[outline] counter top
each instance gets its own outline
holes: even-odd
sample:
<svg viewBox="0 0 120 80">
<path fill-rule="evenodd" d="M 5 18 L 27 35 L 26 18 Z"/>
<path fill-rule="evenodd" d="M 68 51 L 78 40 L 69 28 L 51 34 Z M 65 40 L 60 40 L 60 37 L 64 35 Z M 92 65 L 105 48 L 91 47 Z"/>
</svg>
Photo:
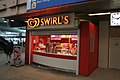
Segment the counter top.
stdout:
<svg viewBox="0 0 120 80">
<path fill-rule="evenodd" d="M 77 55 L 64 54 L 59 54 L 55 53 L 57 54 L 53 53 L 50 53 L 42 52 L 39 50 L 33 50 L 33 54 L 39 55 L 42 56 L 51 57 L 55 58 L 68 59 L 73 60 L 77 60 Z"/>
</svg>

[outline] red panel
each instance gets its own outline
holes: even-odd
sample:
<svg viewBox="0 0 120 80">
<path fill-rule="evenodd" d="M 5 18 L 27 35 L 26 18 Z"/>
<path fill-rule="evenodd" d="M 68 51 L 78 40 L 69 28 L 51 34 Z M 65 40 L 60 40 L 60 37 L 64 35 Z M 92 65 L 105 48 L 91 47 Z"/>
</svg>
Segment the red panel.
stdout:
<svg viewBox="0 0 120 80">
<path fill-rule="evenodd" d="M 29 31 L 26 30 L 26 37 L 25 50 L 25 64 L 29 64 Z"/>
<path fill-rule="evenodd" d="M 80 25 L 80 59 L 79 63 L 80 61 L 79 65 L 80 63 L 79 67 L 80 71 L 79 69 L 79 74 L 87 76 L 98 67 L 98 29 L 97 28 L 93 23 L 89 22 L 81 22 Z M 90 52 L 90 36 L 92 32 L 94 36 L 94 51 L 92 52 Z"/>
<path fill-rule="evenodd" d="M 95 70 L 98 66 L 98 29 L 97 28 L 93 23 L 89 22 L 89 33 L 90 31 L 89 35 L 91 32 L 94 34 L 94 52 L 90 52 L 89 57 L 89 73 L 90 73 Z"/>
<path fill-rule="evenodd" d="M 36 52 L 34 52 L 32 53 L 38 55 L 43 56 L 56 58 L 66 59 L 73 60 L 77 60 L 77 57 L 75 56 L 71 56 L 65 55 L 67 56 L 62 55 L 58 55 L 46 53 Z"/>
<path fill-rule="evenodd" d="M 80 24 L 81 28 L 80 29 L 80 67 L 79 65 L 80 69 L 79 67 L 80 71 L 80 74 L 83 75 L 88 75 L 88 59 L 89 55 L 88 57 L 89 51 L 89 45 L 90 47 L 89 38 L 89 31 L 88 22 L 83 22 L 81 23 Z"/>
<path fill-rule="evenodd" d="M 31 38 L 31 47 L 30 51 L 31 49 L 30 54 L 31 52 L 30 56 L 31 54 L 30 64 L 32 64 L 33 60 L 33 51 L 35 47 L 36 43 L 35 45 L 34 40 L 36 38 L 40 38 L 37 36 L 33 36 L 29 37 Z"/>
</svg>

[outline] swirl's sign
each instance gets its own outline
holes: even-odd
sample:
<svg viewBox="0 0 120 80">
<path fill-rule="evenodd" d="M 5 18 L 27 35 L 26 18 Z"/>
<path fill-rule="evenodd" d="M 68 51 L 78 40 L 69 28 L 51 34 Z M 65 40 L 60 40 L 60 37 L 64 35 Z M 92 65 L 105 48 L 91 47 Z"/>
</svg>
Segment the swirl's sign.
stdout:
<svg viewBox="0 0 120 80">
<path fill-rule="evenodd" d="M 65 15 L 66 16 L 57 16 L 44 18 L 32 18 L 28 19 L 28 25 L 30 28 L 34 28 L 40 26 L 45 26 L 58 25 L 66 25 L 70 23 L 70 21 L 69 16 Z"/>
</svg>

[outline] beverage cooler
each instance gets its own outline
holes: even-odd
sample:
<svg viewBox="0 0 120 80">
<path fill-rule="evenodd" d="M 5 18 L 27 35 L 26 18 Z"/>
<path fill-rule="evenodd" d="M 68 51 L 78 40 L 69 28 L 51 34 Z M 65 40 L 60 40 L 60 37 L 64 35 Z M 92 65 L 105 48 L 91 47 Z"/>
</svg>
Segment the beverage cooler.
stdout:
<svg viewBox="0 0 120 80">
<path fill-rule="evenodd" d="M 93 71 L 97 68 L 98 62 L 98 40 L 97 27 L 92 23 L 88 21 L 80 22 L 79 21 L 77 26 L 75 26 L 75 17 L 74 13 L 69 13 L 67 14 L 61 14 L 49 16 L 40 17 L 39 19 L 37 18 L 33 18 L 29 20 L 28 21 L 28 26 L 26 34 L 26 51 L 25 60 L 26 64 L 30 64 L 35 63 L 43 65 L 52 67 L 70 71 L 76 73 L 76 75 L 83 75 L 87 76 Z M 37 25 L 39 22 L 39 26 Z M 37 26 L 39 27 L 36 27 Z"/>
</svg>

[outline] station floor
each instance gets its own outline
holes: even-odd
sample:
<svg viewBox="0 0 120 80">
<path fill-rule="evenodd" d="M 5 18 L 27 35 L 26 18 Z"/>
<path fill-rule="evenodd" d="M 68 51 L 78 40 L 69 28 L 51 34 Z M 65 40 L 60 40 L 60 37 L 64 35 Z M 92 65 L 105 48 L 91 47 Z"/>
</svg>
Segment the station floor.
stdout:
<svg viewBox="0 0 120 80">
<path fill-rule="evenodd" d="M 99 68 L 94 71 L 91 75 L 87 77 L 79 75 L 79 76 L 74 75 L 76 74 L 60 71 L 54 70 L 44 69 L 39 67 L 35 65 L 30 65 L 32 66 L 26 65 L 20 67 L 16 67 L 9 65 L 11 64 L 7 65 L 5 63 L 5 55 L 2 50 L 1 52 L 0 50 L 0 80 L 120 80 L 120 70 L 118 69 L 107 69 Z M 22 58 L 24 64 L 24 53 L 22 53 Z"/>
</svg>

